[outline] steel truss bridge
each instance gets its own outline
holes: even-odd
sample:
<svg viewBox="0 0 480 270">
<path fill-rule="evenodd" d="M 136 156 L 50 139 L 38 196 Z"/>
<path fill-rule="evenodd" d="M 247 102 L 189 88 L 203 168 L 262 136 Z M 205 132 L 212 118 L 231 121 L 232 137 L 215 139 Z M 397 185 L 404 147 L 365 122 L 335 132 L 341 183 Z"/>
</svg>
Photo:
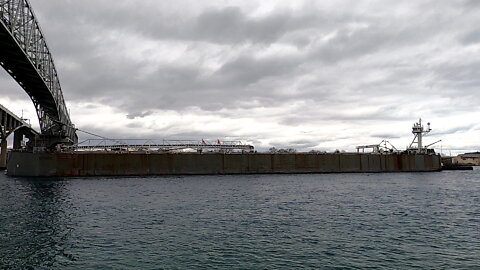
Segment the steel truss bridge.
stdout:
<svg viewBox="0 0 480 270">
<path fill-rule="evenodd" d="M 75 128 L 71 121 L 64 99 L 57 72 L 47 43 L 28 0 L 0 0 L 0 65 L 9 73 L 31 98 L 36 109 L 41 131 L 41 137 L 45 146 L 50 148 L 58 144 L 75 144 L 78 140 Z"/>
</svg>

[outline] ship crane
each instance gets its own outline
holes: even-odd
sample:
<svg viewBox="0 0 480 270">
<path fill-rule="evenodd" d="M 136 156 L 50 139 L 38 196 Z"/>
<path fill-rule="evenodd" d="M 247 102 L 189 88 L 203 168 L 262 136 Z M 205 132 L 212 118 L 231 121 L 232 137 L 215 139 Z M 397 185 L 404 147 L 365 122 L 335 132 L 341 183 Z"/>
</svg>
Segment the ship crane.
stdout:
<svg viewBox="0 0 480 270">
<path fill-rule="evenodd" d="M 372 149 L 372 153 L 379 153 L 388 152 L 392 153 L 395 152 L 399 152 L 397 148 L 391 143 L 387 140 L 383 140 L 378 144 L 367 145 L 357 146 L 356 148 L 358 153 L 359 153 L 361 149 L 362 154 L 363 153 L 365 152 L 365 149 Z"/>
</svg>

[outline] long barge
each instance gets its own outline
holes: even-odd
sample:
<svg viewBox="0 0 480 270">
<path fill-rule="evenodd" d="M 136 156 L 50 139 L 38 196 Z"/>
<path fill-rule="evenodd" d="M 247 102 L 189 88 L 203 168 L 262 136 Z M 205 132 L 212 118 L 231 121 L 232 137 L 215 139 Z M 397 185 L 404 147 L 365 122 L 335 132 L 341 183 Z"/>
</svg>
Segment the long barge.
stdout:
<svg viewBox="0 0 480 270">
<path fill-rule="evenodd" d="M 380 153 L 161 153 L 131 152 L 127 153 L 97 152 L 47 153 L 18 152 L 12 151 L 9 156 L 7 167 L 7 176 L 55 177 L 82 176 L 175 175 L 204 174 L 270 174 L 293 173 L 349 173 L 380 172 L 429 172 L 441 170 L 441 156 L 436 154 Z"/>
</svg>

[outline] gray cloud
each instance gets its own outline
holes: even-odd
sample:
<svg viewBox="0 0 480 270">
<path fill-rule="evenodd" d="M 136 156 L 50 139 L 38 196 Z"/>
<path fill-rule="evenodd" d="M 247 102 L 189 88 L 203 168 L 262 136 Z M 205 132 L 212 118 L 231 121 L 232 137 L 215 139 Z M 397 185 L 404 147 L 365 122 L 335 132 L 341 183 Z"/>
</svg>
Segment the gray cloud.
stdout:
<svg viewBox="0 0 480 270">
<path fill-rule="evenodd" d="M 436 130 L 435 133 L 436 136 L 441 135 L 452 134 L 464 132 L 472 129 L 473 127 L 472 123 L 467 125 L 455 126 L 451 128 L 445 129 Z"/>
<path fill-rule="evenodd" d="M 145 112 L 140 112 L 128 114 L 126 117 L 129 119 L 142 118 L 146 117 L 147 116 L 152 115 L 152 112 L 151 111 L 147 111 Z"/>
<path fill-rule="evenodd" d="M 396 139 L 401 138 L 398 133 L 393 133 L 393 132 L 391 133 L 374 133 L 370 134 L 371 137 L 375 137 L 381 139 L 386 139 L 384 138 L 392 139 Z"/>
<path fill-rule="evenodd" d="M 215 1 L 207 3 L 179 1 L 174 4 L 164 1 L 68 1 L 54 0 L 45 2 L 31 1 L 54 56 L 67 103 L 95 103 L 110 107 L 130 122 L 114 133 L 124 136 L 138 136 L 130 131 L 142 126 L 146 135 L 162 133 L 186 137 L 236 136 L 241 128 L 234 125 L 212 132 L 198 127 L 190 132 L 168 123 L 159 127 L 148 126 L 142 121 L 161 116 L 164 111 L 230 120 L 234 123 L 240 119 L 247 119 L 261 126 L 277 125 L 295 133 L 307 126 L 326 125 L 349 125 L 363 131 L 363 139 L 383 137 L 399 138 L 398 131 L 372 131 L 367 127 L 383 123 L 401 123 L 414 120 L 420 116 L 435 117 L 462 115 L 479 109 L 478 87 L 480 80 L 477 46 L 480 36 L 476 25 L 480 24 L 480 12 L 477 1 L 419 1 L 410 3 L 391 1 L 336 1 L 334 6 L 327 2 L 299 1 L 294 8 L 286 4 L 278 3 L 266 8 L 252 1 L 232 2 Z M 305 148 L 315 147 L 320 140 L 327 141 L 331 134 L 316 134 L 317 138 L 300 139 L 277 137 L 276 131 L 265 130 L 257 135 L 257 127 L 241 131 L 252 140 L 267 144 L 265 136 L 272 136 L 268 142 Z M 25 95 L 6 73 L 0 73 L 0 94 L 11 99 L 26 99 Z M 451 123 L 445 122 L 441 135 L 473 131 L 467 127 L 458 131 Z M 111 127 L 86 126 L 100 132 L 110 133 Z M 73 115 L 74 119 L 82 119 L 82 115 Z"/>
<path fill-rule="evenodd" d="M 478 43 L 480 42 L 480 30 L 478 29 L 476 29 L 466 34 L 461 41 L 465 44 L 468 45 Z"/>
</svg>

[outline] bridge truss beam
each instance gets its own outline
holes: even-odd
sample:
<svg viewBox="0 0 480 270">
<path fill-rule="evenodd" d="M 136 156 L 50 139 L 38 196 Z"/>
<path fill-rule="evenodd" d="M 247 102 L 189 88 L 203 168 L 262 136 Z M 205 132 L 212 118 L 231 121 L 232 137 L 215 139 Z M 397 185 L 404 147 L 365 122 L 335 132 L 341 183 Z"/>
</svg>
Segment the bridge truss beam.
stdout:
<svg viewBox="0 0 480 270">
<path fill-rule="evenodd" d="M 57 72 L 48 46 L 28 0 L 0 0 L 0 65 L 14 78 L 30 97 L 36 109 L 40 125 L 42 135 L 49 146 L 60 143 L 75 144 L 78 140 L 75 128 L 72 123 L 65 103 Z"/>
</svg>

